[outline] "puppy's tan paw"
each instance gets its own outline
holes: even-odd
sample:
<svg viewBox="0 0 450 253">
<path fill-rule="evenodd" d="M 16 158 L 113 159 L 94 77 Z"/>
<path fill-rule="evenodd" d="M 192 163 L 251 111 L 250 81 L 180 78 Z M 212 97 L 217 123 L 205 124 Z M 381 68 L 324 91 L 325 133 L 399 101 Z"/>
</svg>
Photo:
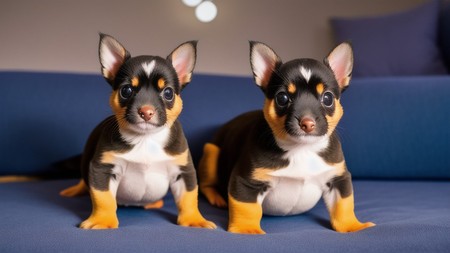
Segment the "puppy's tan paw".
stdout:
<svg viewBox="0 0 450 253">
<path fill-rule="evenodd" d="M 211 205 L 216 206 L 220 208 L 226 208 L 227 206 L 227 202 L 219 195 L 215 195 L 210 197 L 209 196 L 208 201 L 209 201 Z"/>
<path fill-rule="evenodd" d="M 164 205 L 164 201 L 162 200 L 158 200 L 158 201 L 151 203 L 148 204 L 144 206 L 144 209 L 159 209 L 163 207 Z"/>
<path fill-rule="evenodd" d="M 85 229 L 114 229 L 118 228 L 119 223 L 117 217 L 101 217 L 91 216 L 80 224 L 80 228 Z"/>
<path fill-rule="evenodd" d="M 265 234 L 265 232 L 258 226 L 231 226 L 228 228 L 228 232 L 242 234 Z"/>
<path fill-rule="evenodd" d="M 182 226 L 191 227 L 195 227 L 211 229 L 215 229 L 218 227 L 212 222 L 207 220 L 201 216 L 201 214 L 197 213 L 199 214 L 195 214 L 187 216 L 179 216 L 178 219 L 178 224 Z"/>
<path fill-rule="evenodd" d="M 375 226 L 375 224 L 371 222 L 362 223 L 358 221 L 356 221 L 352 223 L 340 224 L 335 224 L 333 225 L 334 229 L 338 232 L 345 233 L 351 232 L 355 232 L 363 230 L 367 228 Z"/>
</svg>

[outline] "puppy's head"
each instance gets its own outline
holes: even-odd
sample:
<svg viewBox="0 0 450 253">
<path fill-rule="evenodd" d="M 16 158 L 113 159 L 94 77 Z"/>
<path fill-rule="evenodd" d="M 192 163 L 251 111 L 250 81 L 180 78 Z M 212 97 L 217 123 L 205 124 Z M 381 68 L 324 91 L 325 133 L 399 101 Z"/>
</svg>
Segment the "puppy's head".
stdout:
<svg viewBox="0 0 450 253">
<path fill-rule="evenodd" d="M 345 42 L 339 45 L 321 62 L 311 59 L 297 59 L 284 63 L 272 49 L 263 43 L 255 42 L 250 42 L 251 53 L 250 57 L 254 78 L 257 85 L 261 87 L 265 95 L 264 115 L 277 140 L 300 142 L 313 140 L 317 137 L 329 136 L 334 130 L 343 114 L 343 110 L 340 101 L 341 94 L 349 85 L 353 64 L 353 55 L 351 46 Z"/>
<path fill-rule="evenodd" d="M 182 109 L 182 101 L 180 95 L 181 90 L 190 82 L 196 59 L 196 41 L 192 41 L 181 44 L 165 59 L 157 56 L 141 56 L 131 57 L 128 51 L 115 39 L 108 35 L 100 34 L 99 52 L 102 74 L 113 89 L 110 99 L 110 104 L 122 129 L 138 133 L 144 133 L 153 131 L 165 125 L 170 125 L 176 120 Z"/>
</svg>

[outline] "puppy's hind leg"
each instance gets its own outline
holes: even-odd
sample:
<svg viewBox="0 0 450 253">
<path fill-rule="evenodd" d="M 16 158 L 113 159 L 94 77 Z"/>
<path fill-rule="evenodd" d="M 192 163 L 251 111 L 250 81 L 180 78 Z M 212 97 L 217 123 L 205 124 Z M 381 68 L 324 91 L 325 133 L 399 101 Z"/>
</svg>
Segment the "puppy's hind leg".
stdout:
<svg viewBox="0 0 450 253">
<path fill-rule="evenodd" d="M 211 143 L 206 143 L 203 151 L 203 155 L 199 163 L 199 186 L 200 190 L 207 199 L 210 204 L 218 207 L 223 208 L 227 207 L 227 203 L 222 196 L 218 193 L 216 189 L 217 183 L 217 178 L 218 160 L 220 151 L 219 147 Z"/>
</svg>

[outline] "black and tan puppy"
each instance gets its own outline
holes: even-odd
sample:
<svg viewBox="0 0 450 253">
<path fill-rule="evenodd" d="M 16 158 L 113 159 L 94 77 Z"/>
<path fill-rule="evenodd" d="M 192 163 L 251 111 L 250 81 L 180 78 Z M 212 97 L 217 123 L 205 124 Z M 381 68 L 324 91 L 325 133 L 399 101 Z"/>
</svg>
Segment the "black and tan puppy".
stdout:
<svg viewBox="0 0 450 253">
<path fill-rule="evenodd" d="M 87 142 L 82 158 L 82 179 L 79 184 L 60 192 L 64 196 L 74 196 L 89 190 L 93 206 L 92 213 L 88 219 L 81 223 L 80 227 L 86 229 L 117 228 L 119 223 L 116 213 L 117 205 L 144 206 L 148 208 L 163 206 L 162 199 L 170 188 L 174 196 L 179 213 L 177 223 L 184 226 L 215 228 L 215 224 L 203 218 L 198 209 L 198 191 L 196 175 L 187 142 L 180 124 L 177 119 L 182 109 L 181 90 L 189 83 L 196 60 L 196 42 L 192 41 L 179 45 L 166 59 L 155 56 L 143 56 L 131 57 L 128 51 L 113 37 L 101 33 L 99 47 L 99 56 L 103 75 L 112 88 L 110 102 L 114 115 L 107 118 L 94 129 Z"/>
<path fill-rule="evenodd" d="M 323 197 L 330 214 L 332 228 L 340 232 L 351 232 L 361 230 L 375 225 L 371 223 L 360 223 L 354 213 L 354 204 L 351 177 L 347 169 L 340 143 L 335 129 L 343 113 L 343 109 L 340 103 L 341 93 L 349 85 L 353 64 L 353 55 L 351 45 L 344 43 L 338 46 L 326 57 L 323 63 L 312 59 L 296 59 L 283 64 L 275 52 L 264 43 L 250 42 L 251 50 L 250 56 L 255 82 L 264 91 L 265 101 L 263 110 L 243 114 L 230 121 L 220 129 L 211 142 L 206 144 L 199 168 L 200 188 L 211 204 L 222 207 L 229 206 L 229 231 L 236 233 L 264 233 L 259 224 L 263 214 L 276 215 L 294 215 L 310 210 Z"/>
</svg>

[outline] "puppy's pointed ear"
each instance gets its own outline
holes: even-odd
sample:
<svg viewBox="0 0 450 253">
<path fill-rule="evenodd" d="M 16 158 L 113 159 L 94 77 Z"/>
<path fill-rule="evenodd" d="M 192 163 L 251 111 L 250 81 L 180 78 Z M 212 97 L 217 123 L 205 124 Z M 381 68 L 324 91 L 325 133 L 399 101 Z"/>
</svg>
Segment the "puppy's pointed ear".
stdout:
<svg viewBox="0 0 450 253">
<path fill-rule="evenodd" d="M 172 53 L 167 56 L 167 60 L 170 61 L 176 72 L 178 77 L 179 82 L 182 88 L 186 85 L 191 81 L 192 73 L 194 69 L 196 61 L 196 49 L 197 41 L 188 41 L 178 46 Z"/>
<path fill-rule="evenodd" d="M 280 57 L 268 46 L 262 43 L 258 42 L 250 41 L 250 61 L 255 83 L 259 86 L 264 90 L 265 90 L 274 72 L 282 63 Z"/>
<path fill-rule="evenodd" d="M 102 74 L 108 82 L 112 85 L 118 71 L 125 61 L 130 58 L 130 54 L 116 39 L 111 36 L 104 34 L 100 34 L 99 51 L 99 58 L 101 66 Z"/>
<path fill-rule="evenodd" d="M 353 51 L 350 43 L 342 43 L 332 50 L 332 52 L 324 59 L 324 63 L 330 67 L 333 72 L 338 83 L 342 92 L 344 90 L 348 87 L 350 81 L 353 67 Z"/>
</svg>

